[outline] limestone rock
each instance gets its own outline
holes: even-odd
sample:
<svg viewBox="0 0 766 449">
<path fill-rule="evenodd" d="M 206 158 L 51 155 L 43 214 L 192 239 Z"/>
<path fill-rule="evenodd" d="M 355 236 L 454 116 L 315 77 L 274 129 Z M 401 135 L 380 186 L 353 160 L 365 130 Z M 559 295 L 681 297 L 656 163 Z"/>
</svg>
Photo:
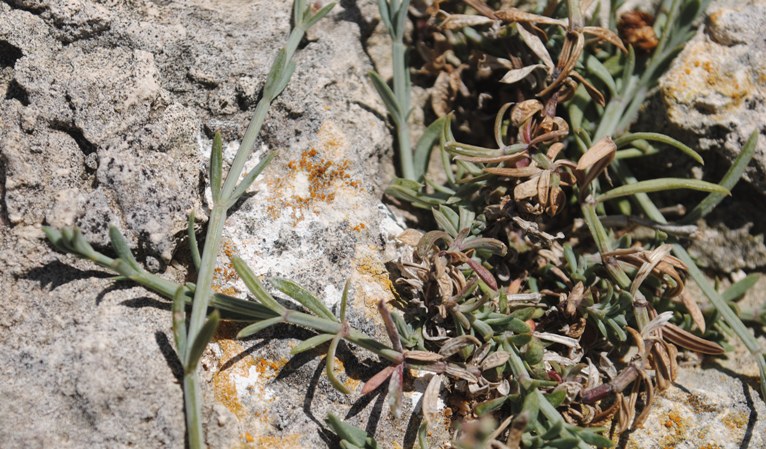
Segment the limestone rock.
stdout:
<svg viewBox="0 0 766 449">
<path fill-rule="evenodd" d="M 713 150 L 732 161 L 750 134 L 756 129 L 760 135 L 757 153 L 746 174 L 747 179 L 761 192 L 766 191 L 766 93 L 766 43 L 762 34 L 766 24 L 766 2 L 760 0 L 738 1 L 718 0 L 710 4 L 704 24 L 675 60 L 672 66 L 660 81 L 660 94 L 672 132 L 679 134 L 701 150 Z"/>
</svg>

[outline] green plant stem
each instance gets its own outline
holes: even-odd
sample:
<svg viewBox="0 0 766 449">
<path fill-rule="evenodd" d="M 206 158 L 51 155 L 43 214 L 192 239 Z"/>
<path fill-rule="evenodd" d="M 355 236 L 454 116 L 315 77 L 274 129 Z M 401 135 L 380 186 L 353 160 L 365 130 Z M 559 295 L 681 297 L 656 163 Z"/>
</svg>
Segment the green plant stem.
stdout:
<svg viewBox="0 0 766 449">
<path fill-rule="evenodd" d="M 204 447 L 204 434 L 201 419 L 201 392 L 199 380 L 199 375 L 196 369 L 185 373 L 183 379 L 184 401 L 186 416 L 187 429 L 189 448 L 195 448 Z"/>
<path fill-rule="evenodd" d="M 412 146 L 410 140 L 410 132 L 408 124 L 409 108 L 410 100 L 409 83 L 406 77 L 409 77 L 406 62 L 406 47 L 403 42 L 401 36 L 398 36 L 398 40 L 394 40 L 392 47 L 393 83 L 393 90 L 399 107 L 401 112 L 399 117 L 394 120 L 396 128 L 399 151 L 400 165 L 402 172 L 402 176 L 407 179 L 415 180 L 416 178 L 413 162 Z"/>
<path fill-rule="evenodd" d="M 195 291 L 189 327 L 188 341 L 194 341 L 204 323 L 209 305 L 212 288 L 212 283 L 217 256 L 227 212 L 226 208 L 219 205 L 215 205 L 211 212 L 197 280 L 197 287 Z"/>
<path fill-rule="evenodd" d="M 519 355 L 515 346 L 506 339 L 501 340 L 502 347 L 509 355 L 508 363 L 510 364 L 513 373 L 522 385 L 530 383 L 531 378 L 525 366 L 523 361 Z M 527 393 L 536 395 L 540 408 L 544 415 L 552 425 L 563 421 L 563 417 L 541 392 L 532 385 Z M 584 449 L 589 449 L 589 446 L 578 438 L 577 448 Z M 562 435 L 569 437 L 577 437 L 568 430 L 561 430 Z"/>
</svg>

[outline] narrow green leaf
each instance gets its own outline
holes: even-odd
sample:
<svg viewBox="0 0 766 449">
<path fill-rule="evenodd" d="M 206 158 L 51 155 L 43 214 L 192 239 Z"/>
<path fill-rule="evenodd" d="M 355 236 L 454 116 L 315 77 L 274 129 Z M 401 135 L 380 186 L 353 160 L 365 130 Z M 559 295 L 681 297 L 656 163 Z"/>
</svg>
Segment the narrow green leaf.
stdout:
<svg viewBox="0 0 766 449">
<path fill-rule="evenodd" d="M 581 85 L 576 89 L 574 97 L 570 101 L 567 107 L 570 119 L 570 125 L 575 132 L 582 129 L 584 113 L 590 102 L 590 97 L 587 93 L 586 89 Z"/>
<path fill-rule="evenodd" d="M 304 14 L 308 9 L 305 5 L 305 0 L 295 0 L 293 4 L 293 27 L 300 27 L 303 23 L 303 18 Z"/>
<path fill-rule="evenodd" d="M 271 98 L 272 100 L 279 96 L 283 91 L 286 87 L 290 80 L 294 72 L 296 67 L 295 63 L 290 59 L 286 64 L 280 78 L 274 88 L 271 92 Z"/>
<path fill-rule="evenodd" d="M 186 290 L 183 286 L 179 286 L 174 297 L 172 307 L 172 327 L 176 348 L 177 355 L 183 366 L 187 366 L 186 360 L 187 348 L 187 338 L 185 300 L 185 296 Z"/>
<path fill-rule="evenodd" d="M 417 434 L 418 442 L 420 449 L 428 449 L 429 447 L 427 439 L 428 422 L 424 419 L 420 424 L 418 428 Z"/>
<path fill-rule="evenodd" d="M 258 280 L 257 276 L 252 271 L 246 263 L 246 262 L 236 255 L 231 255 L 230 260 L 233 267 L 248 289 L 255 297 L 259 301 L 265 306 L 277 313 L 281 314 L 285 311 L 285 307 L 278 303 L 271 295 L 267 293 Z"/>
<path fill-rule="evenodd" d="M 614 140 L 614 142 L 618 149 L 629 143 L 639 140 L 653 141 L 663 143 L 679 150 L 699 163 L 704 165 L 704 160 L 696 151 L 679 141 L 663 134 L 646 132 L 641 132 L 637 133 L 627 133 Z"/>
<path fill-rule="evenodd" d="M 119 258 L 125 261 L 135 270 L 140 271 L 141 267 L 134 258 L 126 240 L 122 234 L 116 226 L 110 225 L 109 228 L 109 234 L 111 245 L 117 254 Z"/>
<path fill-rule="evenodd" d="M 500 409 L 507 400 L 509 396 L 502 396 L 481 403 L 476 406 L 474 410 L 475 414 L 480 417 L 486 414 Z"/>
<path fill-rule="evenodd" d="M 480 335 L 484 341 L 489 341 L 494 334 L 492 327 L 483 321 L 476 319 L 472 319 L 471 324 L 472 328 Z"/>
<path fill-rule="evenodd" d="M 678 19 L 678 23 L 680 27 L 691 26 L 696 18 L 699 16 L 702 4 L 700 0 L 689 0 L 684 2 L 680 13 Z"/>
<path fill-rule="evenodd" d="M 240 320 L 244 318 L 247 321 L 259 320 L 274 317 L 279 314 L 262 304 L 217 293 L 212 296 L 210 305 L 224 312 L 228 312 L 240 316 Z"/>
<path fill-rule="evenodd" d="M 546 442 L 546 448 L 555 449 L 571 449 L 577 447 L 583 447 L 580 440 L 574 437 L 567 437 L 551 441 Z"/>
<path fill-rule="evenodd" d="M 344 288 L 342 294 L 340 306 L 340 321 L 343 322 L 346 320 L 346 315 L 348 295 L 350 284 L 350 277 L 345 283 Z"/>
<path fill-rule="evenodd" d="M 451 221 L 442 211 L 442 209 L 449 209 L 443 206 L 438 207 L 440 208 L 432 208 L 432 213 L 435 220 L 438 226 L 452 237 L 456 237 L 458 232 Z"/>
<path fill-rule="evenodd" d="M 92 258 L 96 253 L 92 247 L 87 241 L 82 234 L 81 230 L 78 228 L 74 228 L 73 232 L 73 236 L 71 240 L 71 246 L 76 252 L 84 257 L 88 258 Z M 135 263 L 134 259 L 132 263 Z"/>
<path fill-rule="evenodd" d="M 220 313 L 216 310 L 210 314 L 194 340 L 188 350 L 186 359 L 185 372 L 191 372 L 196 370 L 200 359 L 207 345 L 212 339 L 217 329 L 220 322 Z"/>
<path fill-rule="evenodd" d="M 593 446 L 598 447 L 612 447 L 614 444 L 610 439 L 600 434 L 595 432 L 591 429 L 583 429 L 577 432 L 577 434 L 582 441 Z"/>
<path fill-rule="evenodd" d="M 311 293 L 292 281 L 277 277 L 270 280 L 271 284 L 280 291 L 294 299 L 317 316 L 321 318 L 325 318 L 334 321 L 338 320 L 327 307 L 324 303 L 323 303 Z"/>
<path fill-rule="evenodd" d="M 189 215 L 187 221 L 187 236 L 189 240 L 189 244 L 192 261 L 196 270 L 199 270 L 201 262 L 201 258 L 198 244 L 194 227 L 195 221 L 195 215 L 193 209 Z"/>
<path fill-rule="evenodd" d="M 659 178 L 657 179 L 642 181 L 618 187 L 600 195 L 596 199 L 597 202 L 602 202 L 617 198 L 643 193 L 680 189 L 688 189 L 709 192 L 713 192 L 725 195 L 730 194 L 729 190 L 722 186 L 704 181 L 692 179 L 674 178 Z"/>
<path fill-rule="evenodd" d="M 728 302 L 732 302 L 742 298 L 748 290 L 756 284 L 760 277 L 759 274 L 754 273 L 747 276 L 743 279 L 730 286 L 730 287 L 721 294 L 722 299 Z"/>
<path fill-rule="evenodd" d="M 586 65 L 587 70 L 603 83 L 608 89 L 612 97 L 616 95 L 616 90 L 615 81 L 607 69 L 595 56 L 591 55 L 587 58 Z"/>
<path fill-rule="evenodd" d="M 447 115 L 436 120 L 429 125 L 423 133 L 417 143 L 414 149 L 413 162 L 415 174 L 418 178 L 424 176 L 428 169 L 427 165 L 430 158 L 431 152 L 434 145 L 438 140 L 442 132 L 443 126 L 447 119 Z"/>
<path fill-rule="evenodd" d="M 532 391 L 527 394 L 524 400 L 522 407 L 522 411 L 528 414 L 528 422 L 532 423 L 537 421 L 538 414 L 540 409 L 540 395 L 536 394 L 536 392 Z"/>
<path fill-rule="evenodd" d="M 283 74 L 287 60 L 286 50 L 282 47 L 278 52 L 276 57 L 271 67 L 266 80 L 263 93 L 264 98 L 268 99 L 269 102 L 275 98 L 274 92 L 281 79 L 283 78 Z"/>
<path fill-rule="evenodd" d="M 405 30 L 405 21 L 407 17 L 410 0 L 403 0 L 399 6 L 398 10 L 393 13 L 392 21 L 394 24 L 396 32 L 400 39 L 402 38 Z"/>
<path fill-rule="evenodd" d="M 43 226 L 42 229 L 48 240 L 56 249 L 60 251 L 65 253 L 70 252 L 68 247 L 65 242 L 61 232 L 54 228 L 47 226 Z"/>
<path fill-rule="evenodd" d="M 421 205 L 420 207 L 429 209 L 434 206 L 438 206 L 444 203 L 444 201 L 426 195 L 422 195 L 415 191 L 396 185 L 390 185 L 385 191 L 385 193 L 395 198 L 403 200 L 412 203 L 413 206 Z"/>
<path fill-rule="evenodd" d="M 542 344 L 539 339 L 533 338 L 528 344 L 527 349 L 524 354 L 524 360 L 530 365 L 535 365 L 541 362 L 543 358 L 544 352 L 544 348 Z"/>
<path fill-rule="evenodd" d="M 315 24 L 324 17 L 334 8 L 335 4 L 333 1 L 322 8 L 315 14 L 309 19 L 303 25 L 305 29 L 311 28 Z"/>
<path fill-rule="evenodd" d="M 731 190 L 740 179 L 745 170 L 755 154 L 758 138 L 758 131 L 753 131 L 743 147 L 724 176 L 720 184 L 724 189 Z M 712 193 L 704 199 L 679 222 L 681 224 L 691 224 L 704 217 L 720 203 L 726 195 L 719 193 Z"/>
<path fill-rule="evenodd" d="M 545 395 L 546 399 L 550 402 L 553 407 L 557 407 L 563 403 L 566 399 L 566 390 L 562 388 L 563 389 L 558 389 L 549 394 Z"/>
<path fill-rule="evenodd" d="M 476 216 L 475 212 L 465 207 L 459 207 L 458 210 L 459 215 L 459 219 L 458 230 L 468 229 L 470 231 Z"/>
<path fill-rule="evenodd" d="M 339 333 L 331 341 L 325 361 L 325 371 L 329 381 L 337 390 L 346 395 L 350 394 L 350 390 L 335 376 L 334 367 L 335 354 L 341 337 Z"/>
<path fill-rule="evenodd" d="M 243 339 L 251 336 L 265 329 L 274 325 L 279 324 L 283 322 L 283 318 L 280 316 L 271 318 L 256 322 L 243 328 L 237 335 L 237 339 Z"/>
<path fill-rule="evenodd" d="M 402 114 L 395 95 L 378 73 L 373 71 L 368 73 L 373 85 L 381 98 L 389 114 L 397 125 L 400 122 Z"/>
<path fill-rule="evenodd" d="M 635 51 L 632 45 L 628 45 L 628 50 L 627 59 L 626 59 L 622 77 L 622 84 L 623 89 L 630 85 L 630 79 L 633 75 L 635 67 Z"/>
<path fill-rule="evenodd" d="M 530 334 L 532 329 L 522 320 L 507 315 L 506 317 L 497 319 L 490 319 L 484 320 L 490 325 L 495 328 L 498 332 L 509 331 L 515 334 Z"/>
<path fill-rule="evenodd" d="M 494 255 L 505 256 L 507 252 L 507 246 L 497 239 L 478 237 L 474 238 L 468 239 L 461 244 L 461 250 L 474 249 L 481 251 L 486 251 Z"/>
<path fill-rule="evenodd" d="M 222 138 L 220 132 L 216 130 L 213 140 L 211 151 L 209 167 L 209 177 L 211 185 L 212 196 L 215 203 L 219 202 L 222 182 L 223 148 Z"/>
<path fill-rule="evenodd" d="M 342 420 L 331 413 L 325 418 L 325 421 L 340 438 L 358 447 L 364 447 L 367 438 L 367 434 L 365 431 L 354 426 L 346 423 Z"/>
<path fill-rule="evenodd" d="M 300 343 L 291 349 L 291 354 L 296 355 L 313 349 L 333 339 L 336 336 L 332 334 L 320 334 L 307 339 Z"/>
<path fill-rule="evenodd" d="M 389 33 L 393 33 L 393 25 L 391 21 L 391 17 L 387 0 L 379 0 L 377 1 L 379 12 L 380 17 Z"/>
<path fill-rule="evenodd" d="M 228 206 L 230 207 L 245 193 L 255 180 L 277 154 L 274 150 L 265 155 L 253 169 L 246 175 L 243 178 L 234 190 L 231 195 Z"/>
<path fill-rule="evenodd" d="M 545 440 L 550 440 L 560 436 L 563 430 L 563 420 L 556 420 L 547 431 L 540 436 Z M 574 445 L 568 445 L 566 449 L 570 448 L 575 447 Z M 575 446 L 577 443 L 575 441 Z"/>
</svg>

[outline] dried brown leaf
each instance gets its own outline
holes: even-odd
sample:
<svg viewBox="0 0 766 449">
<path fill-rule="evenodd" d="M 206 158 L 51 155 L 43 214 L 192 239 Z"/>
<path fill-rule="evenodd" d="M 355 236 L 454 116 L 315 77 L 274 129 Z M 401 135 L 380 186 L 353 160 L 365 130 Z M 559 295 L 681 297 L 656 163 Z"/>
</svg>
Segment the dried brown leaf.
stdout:
<svg viewBox="0 0 766 449">
<path fill-rule="evenodd" d="M 690 350 L 696 352 L 713 355 L 719 355 L 724 353 L 724 349 L 720 345 L 701 338 L 682 329 L 674 324 L 668 323 L 663 327 L 663 335 L 665 339 L 679 346 Z"/>
</svg>

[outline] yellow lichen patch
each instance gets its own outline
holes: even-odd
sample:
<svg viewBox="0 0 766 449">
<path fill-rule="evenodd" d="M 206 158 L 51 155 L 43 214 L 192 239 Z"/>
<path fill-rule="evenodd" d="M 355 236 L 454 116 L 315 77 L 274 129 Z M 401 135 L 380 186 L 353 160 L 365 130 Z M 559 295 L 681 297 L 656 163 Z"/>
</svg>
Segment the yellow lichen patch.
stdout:
<svg viewBox="0 0 766 449">
<path fill-rule="evenodd" d="M 735 431 L 741 431 L 744 429 L 746 429 L 749 422 L 749 416 L 747 412 L 741 411 L 729 411 L 721 418 L 721 422 L 728 428 Z"/>
<path fill-rule="evenodd" d="M 670 100 L 670 106 L 675 103 L 691 106 L 706 114 L 713 113 L 720 115 L 740 106 L 744 100 L 753 95 L 756 90 L 757 81 L 759 74 L 754 73 L 752 68 L 726 65 L 720 61 L 719 52 L 716 45 L 708 42 L 696 42 L 688 45 L 686 50 L 680 58 L 679 64 L 669 71 L 667 76 L 668 82 L 664 83 L 662 88 L 664 96 Z M 671 109 L 668 114 L 673 114 L 675 110 Z"/>
<path fill-rule="evenodd" d="M 703 445 L 698 448 L 701 449 L 721 449 L 721 447 L 719 445 L 715 444 L 703 444 Z"/>
<path fill-rule="evenodd" d="M 233 242 L 229 240 L 225 240 L 222 245 L 222 251 L 226 257 L 225 261 L 214 269 L 212 289 L 218 293 L 234 296 L 240 292 L 232 285 L 238 278 L 236 271 L 229 260 L 229 258 L 237 253 L 236 247 Z"/>
<path fill-rule="evenodd" d="M 363 231 L 367 227 L 365 223 L 360 223 L 358 224 L 352 228 L 355 231 L 359 232 Z"/>
<path fill-rule="evenodd" d="M 347 146 L 346 137 L 332 122 L 327 121 L 322 123 L 317 133 L 320 147 L 331 157 L 340 158 L 343 154 L 342 150 Z"/>
<path fill-rule="evenodd" d="M 289 434 L 287 435 L 281 435 L 277 436 L 267 435 L 256 436 L 253 443 L 247 446 L 249 448 L 259 449 L 263 448 L 276 449 L 299 449 L 305 447 L 302 443 L 300 434 Z"/>
<path fill-rule="evenodd" d="M 315 147 L 302 152 L 300 158 L 288 162 L 286 175 L 270 181 L 270 195 L 268 200 L 267 213 L 274 219 L 278 218 L 285 210 L 289 210 L 294 223 L 301 221 L 309 211 L 316 213 L 317 206 L 323 203 L 328 204 L 334 201 L 339 190 L 346 188 L 353 189 L 360 189 L 361 183 L 357 180 L 352 179 L 348 171 L 351 162 L 347 159 L 335 160 L 322 158 Z"/>
<path fill-rule="evenodd" d="M 214 395 L 217 402 L 223 405 L 231 412 L 240 419 L 244 419 L 248 415 L 239 397 L 235 380 L 233 376 L 236 374 L 243 375 L 247 375 L 250 367 L 255 365 L 252 357 L 248 356 L 242 358 L 238 360 L 235 359 L 244 349 L 240 343 L 234 340 L 226 339 L 215 341 L 222 353 L 219 360 L 219 369 L 213 376 L 212 380 Z"/>
<path fill-rule="evenodd" d="M 334 360 L 333 370 L 337 378 L 342 381 L 343 385 L 350 391 L 355 391 L 357 387 L 361 384 L 361 381 L 357 379 L 351 378 L 346 371 L 344 363 L 339 358 L 335 357 Z M 326 356 L 322 356 L 323 360 Z M 345 381 L 341 380 L 345 378 Z"/>
<path fill-rule="evenodd" d="M 667 429 L 669 433 L 662 437 L 660 441 L 660 447 L 670 449 L 675 448 L 678 444 L 687 440 L 687 428 L 686 423 L 679 413 L 672 410 L 666 414 L 662 422 L 663 427 Z"/>
<path fill-rule="evenodd" d="M 356 284 L 356 298 L 361 299 L 364 307 L 365 314 L 368 318 L 379 320 L 379 313 L 377 307 L 379 300 L 389 301 L 394 298 L 395 289 L 389 277 L 388 272 L 380 259 L 369 253 L 358 249 L 357 253 L 367 253 L 359 256 L 355 259 L 355 269 L 358 276 L 358 281 Z"/>
</svg>

